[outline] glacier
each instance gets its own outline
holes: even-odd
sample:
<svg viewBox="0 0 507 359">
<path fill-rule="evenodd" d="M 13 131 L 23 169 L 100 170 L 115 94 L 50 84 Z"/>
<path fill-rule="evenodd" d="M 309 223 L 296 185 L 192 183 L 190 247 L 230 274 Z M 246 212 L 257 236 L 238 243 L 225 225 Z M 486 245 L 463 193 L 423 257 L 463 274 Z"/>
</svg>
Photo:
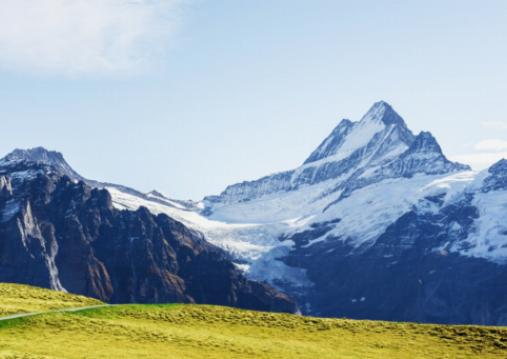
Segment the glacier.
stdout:
<svg viewBox="0 0 507 359">
<path fill-rule="evenodd" d="M 378 285 L 369 282 L 367 273 L 381 282 L 395 278 L 413 285 L 413 301 L 425 300 L 431 313 L 422 319 L 446 322 L 492 322 L 504 322 L 503 315 L 472 311 L 474 316 L 465 318 L 463 313 L 446 314 L 439 306 L 443 302 L 451 308 L 456 297 L 446 294 L 458 289 L 450 289 L 452 272 L 447 263 L 453 263 L 465 273 L 475 268 L 486 268 L 493 284 L 504 274 L 497 273 L 507 261 L 507 227 L 504 222 L 507 205 L 507 161 L 501 161 L 485 171 L 476 172 L 466 165 L 448 160 L 437 141 L 430 132 L 413 133 L 399 114 L 387 102 L 381 101 L 374 104 L 359 121 L 342 120 L 330 134 L 297 168 L 228 186 L 221 194 L 208 196 L 197 202 L 173 199 L 157 191 L 146 193 L 120 185 L 89 180 L 76 173 L 60 156 L 52 152 L 44 155 L 43 150 L 18 150 L 0 161 L 0 179 L 4 168 L 14 168 L 17 162 L 33 158 L 77 181 L 108 190 L 117 209 L 135 210 L 143 206 L 154 214 L 163 213 L 181 222 L 211 243 L 227 251 L 235 263 L 250 279 L 267 282 L 297 298 L 305 313 L 334 316 L 340 309 L 354 317 L 381 318 L 397 318 L 393 312 L 379 310 L 372 302 L 377 294 L 367 290 Z M 416 309 L 408 310 L 401 320 L 410 319 L 421 314 Z M 2 216 L 7 217 L 17 207 L 13 204 L 3 209 Z M 16 181 L 36 174 L 23 172 L 15 175 Z M 433 297 L 440 285 L 446 288 L 437 300 Z M 358 276 L 357 283 L 348 282 L 347 273 Z M 422 294 L 417 288 L 426 281 L 428 286 Z M 413 271 L 418 268 L 429 268 L 425 274 Z M 8 185 L 0 180 L 0 189 L 7 190 Z M 489 283 L 488 291 L 497 286 Z M 333 296 L 341 297 L 331 304 Z M 460 290 L 476 290 L 470 286 Z"/>
</svg>

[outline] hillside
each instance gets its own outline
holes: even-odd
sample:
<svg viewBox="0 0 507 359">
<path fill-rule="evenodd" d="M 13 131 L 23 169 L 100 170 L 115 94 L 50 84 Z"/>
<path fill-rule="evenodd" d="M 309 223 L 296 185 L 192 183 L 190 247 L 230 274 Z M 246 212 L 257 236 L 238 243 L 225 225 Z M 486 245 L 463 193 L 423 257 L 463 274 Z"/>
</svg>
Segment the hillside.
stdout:
<svg viewBox="0 0 507 359">
<path fill-rule="evenodd" d="M 0 283 L 0 316 L 4 316 L 21 313 L 45 311 L 69 308 L 83 307 L 103 304 L 99 301 L 94 299 L 62 292 L 16 284 L 4 283 Z"/>
<path fill-rule="evenodd" d="M 212 306 L 178 305 L 127 305 L 106 307 L 73 313 L 50 313 L 27 318 L 0 321 L 0 358 L 81 358 L 85 357 L 102 358 L 167 358 L 169 354 L 171 358 L 320 358 L 499 358 L 507 352 L 507 329 L 495 327 L 427 325 L 335 319 L 322 319 L 285 314 L 258 312 Z M 21 296 L 39 298 L 42 291 L 50 298 L 57 293 L 24 287 L 9 287 L 19 288 Z M 12 290 L 3 294 L 0 300 L 1 308 L 19 295 Z"/>
</svg>

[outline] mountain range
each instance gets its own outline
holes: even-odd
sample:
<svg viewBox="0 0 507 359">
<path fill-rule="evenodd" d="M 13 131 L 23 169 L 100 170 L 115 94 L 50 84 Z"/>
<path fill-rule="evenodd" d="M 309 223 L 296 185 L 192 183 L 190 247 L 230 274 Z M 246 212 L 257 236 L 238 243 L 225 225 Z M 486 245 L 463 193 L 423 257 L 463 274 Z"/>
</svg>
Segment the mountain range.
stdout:
<svg viewBox="0 0 507 359">
<path fill-rule="evenodd" d="M 320 316 L 444 323 L 507 325 L 507 160 L 500 161 L 485 171 L 475 172 L 469 166 L 448 160 L 435 138 L 428 132 L 414 134 L 391 106 L 383 101 L 374 104 L 359 121 L 342 120 L 326 139 L 295 169 L 228 186 L 221 194 L 206 197 L 198 202 L 174 200 L 156 191 L 146 193 L 124 186 L 86 179 L 68 165 L 61 154 L 40 148 L 13 151 L 0 161 L 0 280 L 34 284 L 93 296 L 111 302 L 150 302 L 183 301 L 224 304 L 260 309 L 296 311 L 295 301 L 303 313 Z"/>
</svg>

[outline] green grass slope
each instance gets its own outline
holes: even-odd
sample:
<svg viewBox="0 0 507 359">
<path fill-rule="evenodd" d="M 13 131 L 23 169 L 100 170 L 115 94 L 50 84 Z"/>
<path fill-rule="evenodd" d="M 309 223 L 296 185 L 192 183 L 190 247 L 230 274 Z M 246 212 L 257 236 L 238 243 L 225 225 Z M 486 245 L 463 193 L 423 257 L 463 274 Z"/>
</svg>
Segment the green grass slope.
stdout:
<svg viewBox="0 0 507 359">
<path fill-rule="evenodd" d="M 257 312 L 212 306 L 184 305 L 123 305 L 105 307 L 72 313 L 52 313 L 0 322 L 0 358 L 197 358 L 225 359 L 230 358 L 310 358 L 315 359 L 366 358 L 507 358 L 507 329 L 491 327 L 422 325 L 415 324 L 311 318 L 292 315 Z"/>
<path fill-rule="evenodd" d="M 12 314 L 53 310 L 68 308 L 91 306 L 102 304 L 100 301 L 93 299 L 81 296 L 23 285 L 16 284 L 0 283 L 0 316 L 6 316 Z"/>
</svg>

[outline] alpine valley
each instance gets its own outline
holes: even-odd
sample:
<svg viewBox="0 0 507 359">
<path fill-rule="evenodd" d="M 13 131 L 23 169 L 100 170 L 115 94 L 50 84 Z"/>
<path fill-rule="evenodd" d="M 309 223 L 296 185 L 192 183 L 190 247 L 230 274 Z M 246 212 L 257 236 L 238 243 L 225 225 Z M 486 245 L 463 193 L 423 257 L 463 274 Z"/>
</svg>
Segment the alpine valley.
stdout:
<svg viewBox="0 0 507 359">
<path fill-rule="evenodd" d="M 109 302 L 190 302 L 220 304 L 256 309 L 295 312 L 317 316 L 442 323 L 507 325 L 507 160 L 502 160 L 483 172 L 473 172 L 468 165 L 448 161 L 433 135 L 425 131 L 415 135 L 388 103 L 378 102 L 358 121 L 343 120 L 299 168 L 228 186 L 220 195 L 209 196 L 198 202 L 171 199 L 156 191 L 145 193 L 123 186 L 86 179 L 70 167 L 61 154 L 40 148 L 13 151 L 0 161 L 0 281 L 30 284 L 87 295 Z"/>
</svg>

